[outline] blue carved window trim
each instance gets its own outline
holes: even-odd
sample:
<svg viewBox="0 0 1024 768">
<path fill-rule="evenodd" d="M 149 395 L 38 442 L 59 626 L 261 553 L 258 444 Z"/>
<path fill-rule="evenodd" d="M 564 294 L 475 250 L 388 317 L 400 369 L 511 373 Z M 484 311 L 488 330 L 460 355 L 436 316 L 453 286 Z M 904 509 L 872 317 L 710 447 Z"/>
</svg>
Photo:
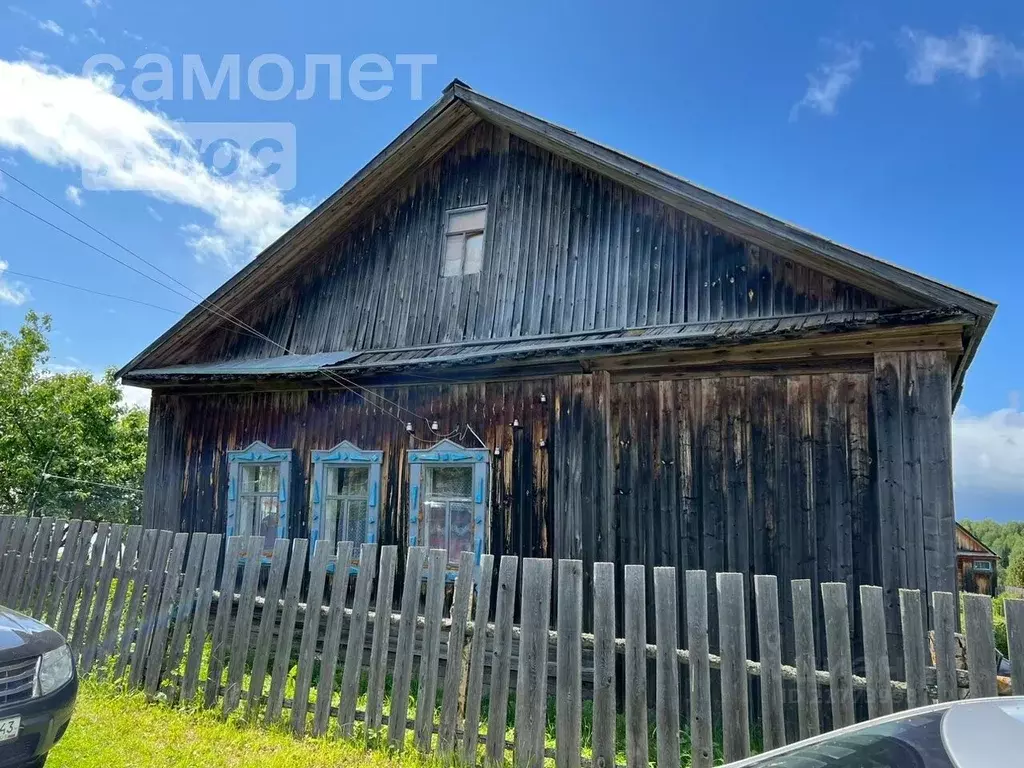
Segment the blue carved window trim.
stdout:
<svg viewBox="0 0 1024 768">
<path fill-rule="evenodd" d="M 408 450 L 410 484 L 409 505 L 409 546 L 420 545 L 420 524 L 422 519 L 425 476 L 424 466 L 469 466 L 473 468 L 473 541 L 475 561 L 478 566 L 487 545 L 489 484 L 490 476 L 490 452 L 482 448 L 466 448 L 447 439 L 428 449 Z M 448 563 L 447 580 L 454 580 L 457 574 L 457 563 Z"/>
<path fill-rule="evenodd" d="M 226 529 L 226 536 L 237 535 L 240 510 L 241 486 L 241 468 L 246 465 L 263 464 L 277 464 L 279 469 L 278 512 L 277 538 L 288 538 L 288 519 L 291 491 L 290 484 L 293 449 L 275 449 L 260 441 L 255 441 L 246 448 L 241 450 L 228 451 L 229 477 Z M 269 564 L 272 548 L 264 548 L 262 555 L 262 563 Z"/>
<path fill-rule="evenodd" d="M 365 542 L 354 542 L 352 571 L 356 572 L 361 543 L 374 543 L 378 541 L 379 522 L 381 503 L 381 472 L 383 451 L 362 450 L 347 440 L 328 450 L 312 450 L 313 480 L 311 490 L 310 551 L 315 551 L 316 543 L 327 536 L 324 527 L 326 516 L 324 507 L 327 485 L 326 470 L 335 467 L 364 467 L 368 469 L 368 488 L 366 534 Z"/>
</svg>

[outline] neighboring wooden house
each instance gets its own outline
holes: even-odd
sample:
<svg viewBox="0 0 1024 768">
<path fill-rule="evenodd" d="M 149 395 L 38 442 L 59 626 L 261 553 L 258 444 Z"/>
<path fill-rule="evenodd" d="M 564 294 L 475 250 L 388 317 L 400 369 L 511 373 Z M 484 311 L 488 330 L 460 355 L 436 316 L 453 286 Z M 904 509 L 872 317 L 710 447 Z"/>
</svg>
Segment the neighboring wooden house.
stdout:
<svg viewBox="0 0 1024 768">
<path fill-rule="evenodd" d="M 955 589 L 950 418 L 967 369 L 996 307 L 989 302 L 801 230 L 480 94 L 456 80 L 434 105 L 338 191 L 121 370 L 122 381 L 152 389 L 144 522 L 150 527 L 334 539 L 338 535 L 404 545 L 412 543 L 505 554 L 583 559 L 588 580 L 594 560 L 777 574 L 781 578 L 883 584 L 892 627 L 898 631 L 897 588 Z"/>
<path fill-rule="evenodd" d="M 997 589 L 997 567 L 998 555 L 984 544 L 960 524 L 956 523 L 955 535 L 956 549 L 956 564 L 957 582 L 960 588 L 966 592 L 985 594 L 995 596 Z"/>
</svg>

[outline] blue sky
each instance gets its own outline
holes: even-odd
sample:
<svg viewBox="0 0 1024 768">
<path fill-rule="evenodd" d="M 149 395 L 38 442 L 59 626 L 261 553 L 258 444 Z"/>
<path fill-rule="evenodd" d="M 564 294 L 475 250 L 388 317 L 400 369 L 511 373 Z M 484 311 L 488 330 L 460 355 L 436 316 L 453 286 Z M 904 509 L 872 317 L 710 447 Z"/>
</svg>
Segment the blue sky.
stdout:
<svg viewBox="0 0 1024 768">
<path fill-rule="evenodd" d="M 916 3 L 791 3 L 781 15 L 775 6 L 729 2 L 631 2 L 626 16 L 618 3 L 454 3 L 222 2 L 130 3 L 126 0 L 25 0 L 0 7 L 0 165 L 203 294 L 215 288 L 262 245 L 348 178 L 432 102 L 452 78 L 826 236 L 1000 302 L 999 311 L 968 378 L 956 424 L 957 496 L 961 516 L 1021 517 L 1024 498 L 1024 416 L 1018 399 L 1024 367 L 1018 339 L 1024 316 L 1017 286 L 1021 229 L 1019 180 L 1024 177 L 1024 11 L 1008 4 Z M 10 273 L 42 276 L 183 311 L 189 303 L 0 202 L 0 327 L 14 329 L 29 306 L 54 315 L 53 368 L 80 367 L 95 371 L 125 362 L 175 320 L 169 312 L 83 293 Z M 166 159 L 150 142 L 189 130 L 176 123 L 293 124 L 295 185 L 281 191 L 247 175 L 220 179 L 186 155 Z M 437 56 L 423 71 L 423 99 L 414 100 L 409 67 L 396 66 L 391 95 L 374 101 L 357 98 L 346 77 L 354 58 L 373 53 L 394 63 L 402 53 Z M 241 67 L 240 97 L 183 98 L 184 55 L 197 55 L 212 77 L 225 56 L 238 55 Z M 257 55 L 277 54 L 295 67 L 295 88 L 276 102 L 254 97 L 245 70 Z M 132 97 L 137 58 L 145 54 L 170 61 L 172 90 L 157 101 Z M 136 265 L 135 261 L 6 179 L 2 194 Z M 307 55 L 341 56 L 341 99 L 332 99 L 324 67 L 310 98 L 300 99 Z M 126 147 L 151 154 L 100 190 L 86 169 Z M 105 84 L 81 77 L 85 62 L 98 53 L 119 58 L 126 68 Z M 276 88 L 273 67 L 266 67 L 264 88 Z M 119 100 L 108 91 L 117 84 L 129 87 Z"/>
</svg>

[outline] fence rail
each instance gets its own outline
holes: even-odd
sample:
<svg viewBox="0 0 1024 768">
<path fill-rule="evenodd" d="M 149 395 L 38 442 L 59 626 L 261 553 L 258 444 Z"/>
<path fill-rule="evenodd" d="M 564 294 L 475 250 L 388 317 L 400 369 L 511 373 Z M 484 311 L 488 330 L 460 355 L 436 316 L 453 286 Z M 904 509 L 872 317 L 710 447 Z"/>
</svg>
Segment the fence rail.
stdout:
<svg viewBox="0 0 1024 768">
<path fill-rule="evenodd" d="M 644 566 L 623 567 L 623 616 L 615 617 L 616 565 L 596 562 L 593 568 L 593 633 L 583 632 L 584 577 L 581 561 L 502 557 L 496 570 L 493 556 L 461 555 L 453 596 L 446 596 L 446 552 L 410 547 L 401 590 L 396 596 L 397 547 L 360 544 L 357 568 L 349 568 L 356 550 L 350 541 L 309 551 L 306 539 L 277 540 L 268 565 L 261 556 L 263 538 L 177 533 L 116 524 L 0 516 L 0 602 L 49 622 L 68 637 L 82 673 L 118 680 L 175 705 L 187 702 L 272 723 L 287 715 L 295 736 L 363 735 L 381 744 L 478 762 L 539 766 L 551 758 L 559 768 L 579 768 L 580 764 L 679 767 L 682 730 L 687 731 L 692 766 L 711 766 L 715 758 L 714 725 L 721 727 L 721 754 L 727 762 L 749 755 L 753 723 L 767 749 L 853 722 L 964 695 L 977 697 L 997 694 L 991 599 L 981 595 L 965 595 L 967 669 L 957 668 L 956 602 L 949 592 L 930 595 L 935 637 L 930 644 L 924 623 L 927 597 L 914 590 L 899 591 L 900 627 L 887 628 L 883 590 L 867 585 L 851 596 L 845 583 L 825 583 L 816 596 L 809 580 L 791 582 L 792 616 L 780 616 L 776 577 L 758 574 L 749 585 L 742 574 L 654 568 L 651 595 Z M 1024 694 L 1024 600 L 1007 600 L 1006 609 L 1015 694 Z M 818 599 L 824 626 L 826 669 L 818 669 L 813 607 Z M 901 636 L 903 680 L 890 671 L 887 631 Z M 710 652 L 708 587 L 717 593 L 718 653 Z M 858 615 L 863 659 L 854 660 L 851 615 Z M 794 648 L 782 648 L 780 621 L 793 624 Z M 513 621 L 518 581 L 522 592 L 520 623 Z M 648 601 L 654 604 L 655 628 L 646 627 Z M 584 694 L 593 699 L 584 728 Z M 625 741 L 615 742 L 621 717 Z M 514 712 L 512 738 L 505 730 Z"/>
</svg>

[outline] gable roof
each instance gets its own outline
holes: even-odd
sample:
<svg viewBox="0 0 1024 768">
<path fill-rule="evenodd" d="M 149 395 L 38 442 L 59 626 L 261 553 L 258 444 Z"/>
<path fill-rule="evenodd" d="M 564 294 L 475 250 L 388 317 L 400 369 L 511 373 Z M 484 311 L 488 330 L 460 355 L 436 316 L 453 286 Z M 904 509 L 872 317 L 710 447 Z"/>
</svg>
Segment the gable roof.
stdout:
<svg viewBox="0 0 1024 768">
<path fill-rule="evenodd" d="M 438 100 L 370 162 L 339 189 L 121 369 L 118 378 L 138 369 L 151 368 L 154 355 L 176 341 L 206 332 L 288 271 L 348 224 L 397 180 L 435 160 L 472 126 L 485 119 L 534 144 L 752 242 L 912 309 L 959 309 L 977 318 L 975 327 L 966 331 L 965 351 L 954 372 L 954 399 L 958 397 L 966 370 L 995 311 L 995 303 L 844 246 L 739 203 L 578 134 L 490 98 L 455 79 Z"/>
<path fill-rule="evenodd" d="M 998 555 L 969 531 L 960 523 L 956 521 L 957 554 L 967 554 L 985 556 L 989 556 L 994 559 L 998 559 Z M 961 545 L 962 540 L 966 542 L 971 548 L 965 550 Z"/>
</svg>

